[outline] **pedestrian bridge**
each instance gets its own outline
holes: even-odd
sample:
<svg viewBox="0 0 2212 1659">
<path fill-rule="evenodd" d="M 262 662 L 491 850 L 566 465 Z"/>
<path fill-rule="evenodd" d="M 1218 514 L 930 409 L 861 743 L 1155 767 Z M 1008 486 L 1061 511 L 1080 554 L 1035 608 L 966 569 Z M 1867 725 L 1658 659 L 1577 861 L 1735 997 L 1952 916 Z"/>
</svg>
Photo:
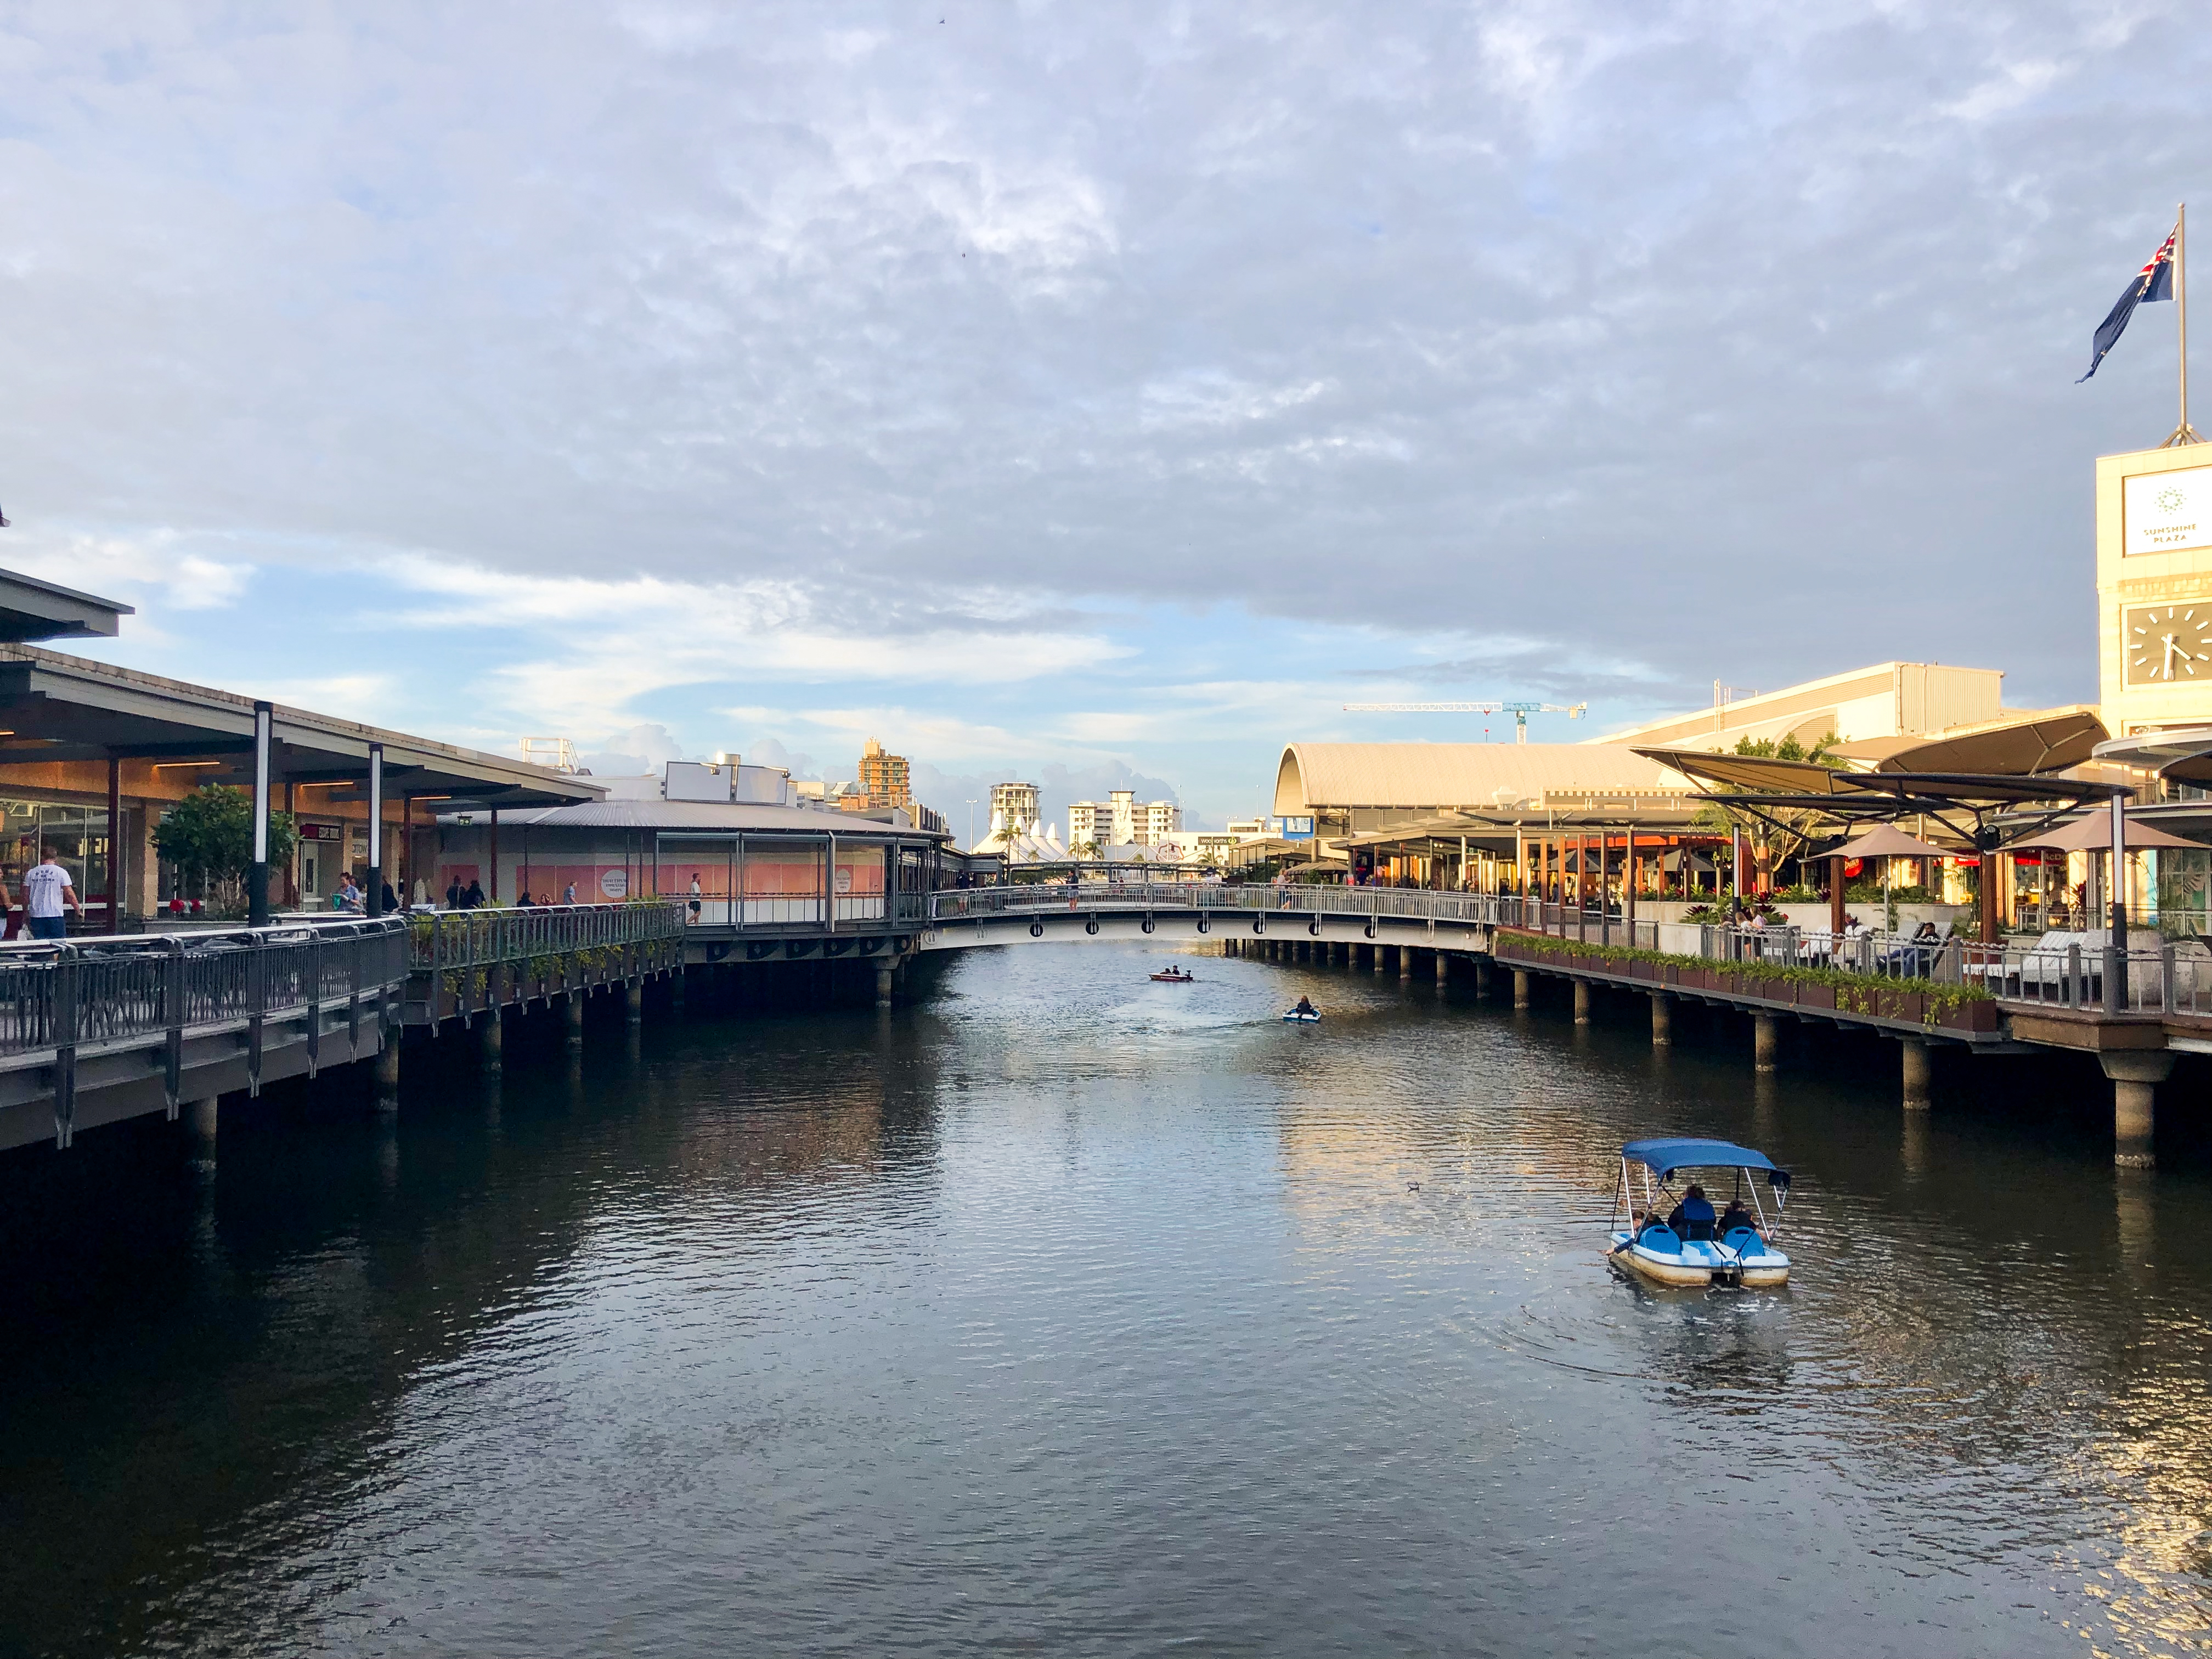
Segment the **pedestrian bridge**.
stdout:
<svg viewBox="0 0 2212 1659">
<path fill-rule="evenodd" d="M 1235 941 L 1259 939 L 1371 944 L 1486 953 L 1493 928 L 1519 921 L 1522 902 L 1510 896 L 1379 888 L 1088 882 L 944 890 L 930 895 L 930 916 L 918 944 L 924 952 L 1000 945 L 1160 937 Z"/>
</svg>

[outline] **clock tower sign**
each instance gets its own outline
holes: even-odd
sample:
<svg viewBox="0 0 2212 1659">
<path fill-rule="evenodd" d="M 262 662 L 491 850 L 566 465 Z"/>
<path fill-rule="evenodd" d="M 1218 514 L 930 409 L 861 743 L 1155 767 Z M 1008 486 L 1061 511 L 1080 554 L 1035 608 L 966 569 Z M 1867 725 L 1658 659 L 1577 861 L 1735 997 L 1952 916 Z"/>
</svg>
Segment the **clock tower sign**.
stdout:
<svg viewBox="0 0 2212 1659">
<path fill-rule="evenodd" d="M 2101 706 L 2106 726 L 2116 736 L 2155 729 L 2212 726 L 2212 446 L 2188 445 L 2100 458 L 2097 465 L 2097 531 Z"/>
</svg>

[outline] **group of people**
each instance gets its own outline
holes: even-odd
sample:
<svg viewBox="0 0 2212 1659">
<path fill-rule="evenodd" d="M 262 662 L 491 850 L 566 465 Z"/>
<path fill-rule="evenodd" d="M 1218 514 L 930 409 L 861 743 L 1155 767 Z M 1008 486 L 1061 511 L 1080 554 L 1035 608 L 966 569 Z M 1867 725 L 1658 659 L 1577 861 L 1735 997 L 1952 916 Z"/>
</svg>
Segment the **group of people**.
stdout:
<svg viewBox="0 0 2212 1659">
<path fill-rule="evenodd" d="M 1717 1212 L 1701 1185 L 1692 1183 L 1663 1223 L 1684 1241 L 1707 1241 L 1723 1238 L 1736 1227 L 1757 1228 L 1753 1217 L 1740 1200 L 1732 1198 L 1726 1208 Z M 1642 1217 L 1642 1224 L 1648 1226 L 1661 1220 L 1656 1209 Z"/>
</svg>

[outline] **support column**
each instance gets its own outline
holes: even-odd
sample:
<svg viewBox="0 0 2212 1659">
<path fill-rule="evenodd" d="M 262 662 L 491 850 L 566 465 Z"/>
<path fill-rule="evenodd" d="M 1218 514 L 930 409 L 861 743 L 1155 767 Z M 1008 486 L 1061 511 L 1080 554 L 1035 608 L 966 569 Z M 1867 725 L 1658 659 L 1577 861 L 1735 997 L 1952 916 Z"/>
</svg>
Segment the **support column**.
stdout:
<svg viewBox="0 0 2212 1659">
<path fill-rule="evenodd" d="M 631 980 L 625 988 L 627 1019 L 629 1024 L 635 1026 L 641 1024 L 643 1018 L 643 983 L 641 980 Z"/>
<path fill-rule="evenodd" d="M 1479 999 L 1487 999 L 1492 990 L 1492 960 L 1487 957 L 1477 956 L 1473 958 L 1475 996 Z"/>
<path fill-rule="evenodd" d="M 1410 980 L 1413 972 L 1413 947 L 1402 945 L 1397 947 L 1398 975 L 1401 981 Z"/>
<path fill-rule="evenodd" d="M 384 746 L 380 741 L 369 744 L 368 777 L 368 872 L 364 908 L 366 915 L 377 918 L 385 913 L 381 900 L 384 876 L 383 782 Z"/>
<path fill-rule="evenodd" d="M 252 827 L 252 861 L 248 876 L 249 927 L 266 927 L 270 920 L 269 884 L 269 827 L 273 705 L 264 700 L 254 702 L 253 783 L 251 799 Z"/>
<path fill-rule="evenodd" d="M 1771 1073 L 1778 1069 L 1780 1042 L 1779 1024 L 1773 1015 L 1760 1012 L 1753 1014 L 1754 1031 L 1754 1065 L 1756 1072 Z"/>
<path fill-rule="evenodd" d="M 586 1004 L 585 993 L 579 988 L 567 993 L 564 1000 L 564 1045 L 571 1051 L 580 1050 L 584 1045 Z"/>
<path fill-rule="evenodd" d="M 1573 1020 L 1576 1024 L 1585 1025 L 1591 1023 L 1591 1001 L 1589 982 L 1578 979 L 1573 981 Z"/>
<path fill-rule="evenodd" d="M 497 1073 L 502 1069 L 502 1029 L 500 1011 L 495 1006 L 479 1013 L 477 1024 L 479 1069 L 486 1073 Z"/>
<path fill-rule="evenodd" d="M 397 1029 L 388 1032 L 375 1060 L 375 1090 L 379 1107 L 383 1109 L 397 1110 L 401 1071 L 400 1036 Z"/>
<path fill-rule="evenodd" d="M 1512 969 L 1513 994 L 1513 1006 L 1516 1010 L 1528 1010 L 1531 1006 L 1531 979 L 1528 970 L 1517 969 Z"/>
<path fill-rule="evenodd" d="M 892 1006 L 894 971 L 889 967 L 878 966 L 875 975 L 875 1003 L 878 1009 L 888 1009 Z"/>
<path fill-rule="evenodd" d="M 1668 993 L 1655 991 L 1650 994 L 1651 1042 L 1655 1048 L 1671 1047 L 1671 1012 L 1673 999 Z"/>
<path fill-rule="evenodd" d="M 2150 1169 L 2155 1164 L 2154 1143 L 2155 1085 L 2169 1078 L 2174 1064 L 2174 1054 L 2166 1050 L 2121 1050 L 2100 1054 L 2099 1060 L 2114 1090 L 2114 1163 L 2121 1167 Z"/>
<path fill-rule="evenodd" d="M 1371 971 L 1379 975 L 1385 970 L 1385 947 L 1379 944 L 1370 944 L 1367 948 Z"/>
<path fill-rule="evenodd" d="M 1932 1057 L 1928 1043 L 1921 1039 L 1909 1037 L 1901 1040 L 1903 1107 L 1908 1111 L 1927 1111 L 1931 1104 Z"/>
</svg>

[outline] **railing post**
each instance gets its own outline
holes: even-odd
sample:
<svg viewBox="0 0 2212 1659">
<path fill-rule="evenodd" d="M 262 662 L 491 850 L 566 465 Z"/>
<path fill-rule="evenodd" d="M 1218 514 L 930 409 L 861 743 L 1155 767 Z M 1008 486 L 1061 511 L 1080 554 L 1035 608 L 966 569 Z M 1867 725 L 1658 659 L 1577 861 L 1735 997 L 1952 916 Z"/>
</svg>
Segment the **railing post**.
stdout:
<svg viewBox="0 0 2212 1659">
<path fill-rule="evenodd" d="M 2176 1012 L 2176 950 L 2171 940 L 2163 943 L 2160 954 L 2161 992 L 2161 1011 L 2169 1016 Z"/>
<path fill-rule="evenodd" d="M 260 933 L 249 933 L 250 944 L 247 962 L 248 1082 L 250 1097 L 257 1097 L 259 1091 L 267 998 L 267 941 Z"/>
<path fill-rule="evenodd" d="M 312 1079 L 319 1071 L 320 1039 L 320 1003 L 322 989 L 322 929 L 311 927 L 306 950 L 307 968 L 305 972 L 307 1030 L 307 1075 Z"/>
<path fill-rule="evenodd" d="M 2104 952 L 2104 1004 L 2106 1013 L 2116 1014 L 2124 1012 L 2129 1005 L 2129 988 L 2127 983 L 2128 959 L 2121 945 L 2112 942 L 2110 934 Z"/>
<path fill-rule="evenodd" d="M 2081 951 L 2079 941 L 2068 944 L 2063 988 L 2063 1006 L 2070 1008 L 2079 1006 L 2082 999 L 2081 967 Z"/>
<path fill-rule="evenodd" d="M 165 1027 L 164 1091 L 167 1120 L 177 1121 L 180 1103 L 183 1036 L 186 1016 L 185 955 L 182 939 L 172 934 L 165 941 L 163 1012 Z"/>
<path fill-rule="evenodd" d="M 53 1106 L 57 1149 L 66 1150 L 72 1145 L 76 1080 L 76 1042 L 79 1025 L 79 954 L 76 947 L 63 944 L 57 951 L 53 972 L 53 1016 L 56 1053 L 53 1071 Z"/>
</svg>

